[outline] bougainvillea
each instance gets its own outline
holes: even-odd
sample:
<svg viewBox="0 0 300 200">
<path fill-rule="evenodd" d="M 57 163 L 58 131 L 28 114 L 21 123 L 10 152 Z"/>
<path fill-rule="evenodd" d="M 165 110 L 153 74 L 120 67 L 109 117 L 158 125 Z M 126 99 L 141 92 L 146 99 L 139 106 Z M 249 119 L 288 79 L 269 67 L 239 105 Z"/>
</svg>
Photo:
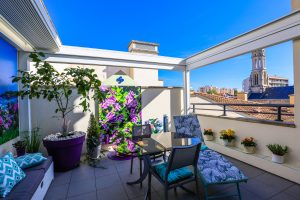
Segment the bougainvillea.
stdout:
<svg viewBox="0 0 300 200">
<path fill-rule="evenodd" d="M 118 153 L 125 154 L 134 151 L 134 145 L 131 141 L 132 133 L 132 127 L 135 125 L 141 124 L 141 88 L 139 87 L 128 86 L 116 87 L 117 86 L 109 87 L 101 86 L 101 91 L 105 93 L 105 98 L 99 106 L 99 122 L 101 131 L 105 136 L 107 142 L 114 143 L 115 149 Z"/>
<path fill-rule="evenodd" d="M 18 106 L 17 99 L 15 98 L 7 100 L 0 97 L 0 144 L 2 144 L 18 136 Z"/>
</svg>

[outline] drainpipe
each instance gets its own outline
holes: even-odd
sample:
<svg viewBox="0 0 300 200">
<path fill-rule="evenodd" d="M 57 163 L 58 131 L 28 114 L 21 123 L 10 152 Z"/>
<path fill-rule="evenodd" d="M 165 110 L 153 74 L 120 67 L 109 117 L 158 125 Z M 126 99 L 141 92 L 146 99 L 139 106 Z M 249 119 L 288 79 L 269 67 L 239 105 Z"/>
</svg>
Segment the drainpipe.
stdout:
<svg viewBox="0 0 300 200">
<path fill-rule="evenodd" d="M 189 114 L 190 110 L 190 71 L 186 69 L 185 70 L 183 73 L 183 77 L 184 87 L 183 93 L 184 109 L 184 113 L 185 115 Z"/>
<path fill-rule="evenodd" d="M 295 39 L 297 40 L 293 40 L 293 57 L 294 75 L 294 95 L 295 93 L 294 100 L 295 104 L 294 111 L 294 124 L 295 122 L 296 126 L 300 126 L 300 56 L 299 58 L 300 52 L 300 39 Z M 292 6 L 292 10 L 299 10 L 300 8 L 300 0 L 292 0 L 291 2 Z"/>
<path fill-rule="evenodd" d="M 21 99 L 20 96 L 18 100 L 19 104 L 19 124 L 20 132 L 25 131 L 31 131 L 32 127 L 31 118 L 31 105 L 30 100 L 28 96 L 27 96 L 23 98 L 25 99 Z M 25 70 L 29 71 L 30 69 L 30 63 L 28 57 L 29 59 L 29 53 L 19 51 L 18 54 L 18 69 L 21 70 Z M 21 88 L 23 84 L 19 84 L 18 87 Z"/>
</svg>

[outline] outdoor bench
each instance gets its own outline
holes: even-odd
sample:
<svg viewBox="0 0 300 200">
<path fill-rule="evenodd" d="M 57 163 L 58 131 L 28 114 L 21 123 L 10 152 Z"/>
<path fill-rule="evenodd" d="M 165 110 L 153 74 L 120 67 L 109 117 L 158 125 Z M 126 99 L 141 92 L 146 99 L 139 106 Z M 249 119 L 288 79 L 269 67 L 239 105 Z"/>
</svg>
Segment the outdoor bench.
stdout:
<svg viewBox="0 0 300 200">
<path fill-rule="evenodd" d="M 202 182 L 204 186 L 205 200 L 209 199 L 222 198 L 232 196 L 238 196 L 241 200 L 241 195 L 239 185 L 242 182 L 247 182 L 248 178 L 236 167 L 222 155 L 210 149 L 201 150 L 200 156 L 198 162 L 198 169 L 200 176 Z M 218 185 L 220 184 L 236 184 L 237 188 L 237 193 L 233 194 L 224 195 L 220 195 L 208 196 L 208 187 L 212 185 Z"/>
</svg>

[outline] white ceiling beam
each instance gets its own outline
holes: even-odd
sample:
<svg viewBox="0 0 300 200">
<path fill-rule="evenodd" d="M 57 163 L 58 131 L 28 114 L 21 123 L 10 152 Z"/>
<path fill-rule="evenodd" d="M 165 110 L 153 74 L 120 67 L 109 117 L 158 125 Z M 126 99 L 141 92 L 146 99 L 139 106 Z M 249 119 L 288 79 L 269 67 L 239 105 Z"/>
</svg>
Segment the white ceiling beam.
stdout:
<svg viewBox="0 0 300 200">
<path fill-rule="evenodd" d="M 59 63 L 80 64 L 93 65 L 110 66 L 121 67 L 140 68 L 157 69 L 172 70 L 176 70 L 183 71 L 185 68 L 185 63 L 183 59 L 179 58 L 161 56 L 153 55 L 142 54 L 108 50 L 96 49 L 79 47 L 65 46 L 61 46 L 60 51 L 55 53 L 47 53 L 45 60 L 51 63 Z"/>
<path fill-rule="evenodd" d="M 15 29 L 14 28 L 0 13 L 0 36 L 17 49 L 21 51 L 33 51 L 33 48 L 31 44 Z"/>
<path fill-rule="evenodd" d="M 243 34 L 225 42 L 201 52 L 190 57 L 186 59 L 187 70 L 190 70 L 198 68 L 221 61 L 244 54 L 250 52 L 254 50 L 271 46 L 290 40 L 292 40 L 300 37 L 300 11 L 298 10 L 286 16 L 267 24 L 260 27 L 247 33 Z"/>
</svg>

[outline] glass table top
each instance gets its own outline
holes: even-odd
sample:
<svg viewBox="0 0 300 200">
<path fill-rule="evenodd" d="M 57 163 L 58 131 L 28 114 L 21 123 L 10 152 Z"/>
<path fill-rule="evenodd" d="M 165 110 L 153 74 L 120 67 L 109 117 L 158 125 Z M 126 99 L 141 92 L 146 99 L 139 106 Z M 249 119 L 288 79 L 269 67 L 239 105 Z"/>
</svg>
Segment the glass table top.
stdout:
<svg viewBox="0 0 300 200">
<path fill-rule="evenodd" d="M 170 132 L 164 132 L 166 133 L 153 134 L 152 133 L 151 138 L 143 138 L 142 140 L 138 141 L 133 141 L 142 149 L 141 154 L 145 155 L 149 154 L 149 155 L 153 154 L 157 154 L 166 151 L 171 151 L 173 147 L 178 146 L 186 146 L 191 145 L 190 138 L 174 138 L 174 133 Z"/>
</svg>

